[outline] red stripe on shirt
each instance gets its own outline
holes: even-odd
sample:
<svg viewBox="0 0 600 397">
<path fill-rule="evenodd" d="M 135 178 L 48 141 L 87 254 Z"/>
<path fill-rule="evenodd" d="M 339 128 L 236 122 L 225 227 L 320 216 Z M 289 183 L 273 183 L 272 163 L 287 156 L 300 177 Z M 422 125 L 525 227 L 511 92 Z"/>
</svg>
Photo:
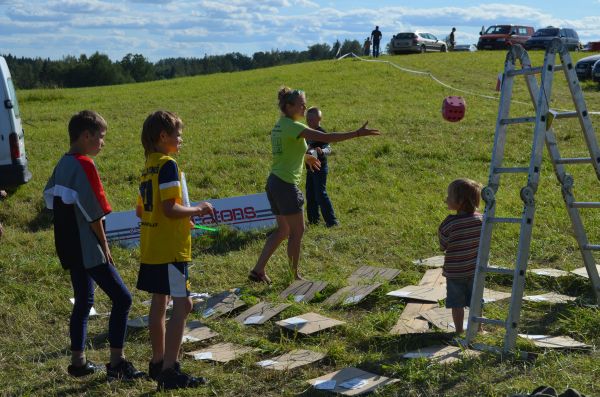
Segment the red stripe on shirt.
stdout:
<svg viewBox="0 0 600 397">
<path fill-rule="evenodd" d="M 105 215 L 113 211 L 108 201 L 104 190 L 98 173 L 94 163 L 92 159 L 86 156 L 80 154 L 76 154 L 73 156 L 77 159 L 85 173 L 95 195 Z"/>
</svg>

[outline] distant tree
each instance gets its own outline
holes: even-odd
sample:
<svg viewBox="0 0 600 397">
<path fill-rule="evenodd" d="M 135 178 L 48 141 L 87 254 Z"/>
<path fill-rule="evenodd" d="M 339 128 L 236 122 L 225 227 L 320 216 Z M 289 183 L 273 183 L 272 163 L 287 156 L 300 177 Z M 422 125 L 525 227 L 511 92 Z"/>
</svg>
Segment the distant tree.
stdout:
<svg viewBox="0 0 600 397">
<path fill-rule="evenodd" d="M 349 53 L 353 53 L 358 55 L 362 53 L 362 47 L 358 40 L 345 40 L 342 45 L 341 48 L 340 55 L 343 55 Z"/>
<path fill-rule="evenodd" d="M 310 60 L 319 60 L 328 59 L 330 56 L 331 50 L 332 48 L 328 44 L 324 43 L 322 44 L 315 44 L 308 47 L 308 56 Z"/>
<path fill-rule="evenodd" d="M 122 68 L 124 73 L 128 74 L 137 82 L 148 81 L 155 80 L 157 75 L 153 64 L 148 61 L 143 55 L 139 54 L 133 54 L 129 53 L 121 60 L 120 64 Z"/>
</svg>

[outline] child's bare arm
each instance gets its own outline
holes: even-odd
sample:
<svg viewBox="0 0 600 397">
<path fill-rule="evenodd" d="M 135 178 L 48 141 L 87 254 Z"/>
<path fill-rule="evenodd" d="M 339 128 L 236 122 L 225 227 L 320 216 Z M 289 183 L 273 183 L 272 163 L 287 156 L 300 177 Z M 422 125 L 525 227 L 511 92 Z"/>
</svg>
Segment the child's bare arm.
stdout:
<svg viewBox="0 0 600 397">
<path fill-rule="evenodd" d="M 175 199 L 170 199 L 168 200 L 162 201 L 162 208 L 165 215 L 170 218 L 183 218 L 195 216 L 200 216 L 208 214 L 212 214 L 214 217 L 214 208 L 210 203 L 206 202 L 200 202 L 197 206 L 191 207 L 186 207 L 180 204 L 176 203 Z"/>
<path fill-rule="evenodd" d="M 309 128 L 305 129 L 298 135 L 308 140 L 330 143 L 331 142 L 337 142 L 354 138 L 365 136 L 376 135 L 380 135 L 380 133 L 377 129 L 373 129 L 367 128 L 368 121 L 362 127 L 354 131 L 348 132 L 340 132 L 324 133 L 320 131 Z"/>
</svg>

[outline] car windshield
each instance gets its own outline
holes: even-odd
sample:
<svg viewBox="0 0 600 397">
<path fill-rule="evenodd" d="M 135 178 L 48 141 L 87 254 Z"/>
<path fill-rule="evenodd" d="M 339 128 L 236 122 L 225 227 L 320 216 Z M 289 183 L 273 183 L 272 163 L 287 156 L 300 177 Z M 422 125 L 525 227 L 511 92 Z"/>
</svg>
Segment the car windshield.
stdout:
<svg viewBox="0 0 600 397">
<path fill-rule="evenodd" d="M 491 26 L 487 29 L 485 33 L 488 34 L 509 34 L 511 30 L 511 26 L 505 25 L 499 25 L 497 26 Z"/>
<path fill-rule="evenodd" d="M 410 39 L 414 37 L 415 37 L 414 33 L 400 33 L 396 35 L 397 40 L 398 39 Z"/>
<path fill-rule="evenodd" d="M 559 29 L 557 28 L 543 28 L 545 29 L 540 29 L 534 33 L 533 37 L 538 37 L 547 36 L 554 37 L 559 35 Z"/>
</svg>

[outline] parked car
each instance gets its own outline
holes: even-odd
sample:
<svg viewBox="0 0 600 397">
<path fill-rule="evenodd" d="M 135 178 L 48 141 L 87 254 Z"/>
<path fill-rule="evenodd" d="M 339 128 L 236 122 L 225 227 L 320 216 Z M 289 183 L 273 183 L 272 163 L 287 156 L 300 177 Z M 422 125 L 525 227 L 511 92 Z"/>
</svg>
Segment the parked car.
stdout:
<svg viewBox="0 0 600 397">
<path fill-rule="evenodd" d="M 477 46 L 478 50 L 486 50 L 507 49 L 513 44 L 520 44 L 522 45 L 533 35 L 534 31 L 533 27 L 518 25 L 494 25 L 489 27 L 486 31 L 481 33 Z"/>
<path fill-rule="evenodd" d="M 32 176 L 28 168 L 28 164 L 24 144 L 24 131 L 22 127 L 18 101 L 16 95 L 15 88 L 6 62 L 4 58 L 0 56 L 0 187 L 24 184 L 30 180 Z"/>
<path fill-rule="evenodd" d="M 413 52 L 417 52 L 423 53 L 431 51 L 447 52 L 447 44 L 432 34 L 423 32 L 403 32 L 395 35 L 392 39 L 390 45 L 390 50 L 392 54 L 396 54 Z"/>
<path fill-rule="evenodd" d="M 599 60 L 595 62 L 592 68 L 592 80 L 595 82 L 600 83 L 600 60 Z"/>
<path fill-rule="evenodd" d="M 460 45 L 456 45 L 453 50 L 454 51 L 463 51 L 472 52 L 477 51 L 477 46 L 474 44 L 462 44 Z"/>
<path fill-rule="evenodd" d="M 579 80 L 584 80 L 592 78 L 592 69 L 596 61 L 600 60 L 600 55 L 589 56 L 581 59 L 576 63 L 575 69 Z"/>
<path fill-rule="evenodd" d="M 524 46 L 527 50 L 536 49 L 545 49 L 554 38 L 560 38 L 569 51 L 577 51 L 582 48 L 578 35 L 573 29 L 567 28 L 561 28 L 549 26 L 550 27 L 539 29 L 537 30 L 530 39 L 525 42 Z"/>
</svg>

